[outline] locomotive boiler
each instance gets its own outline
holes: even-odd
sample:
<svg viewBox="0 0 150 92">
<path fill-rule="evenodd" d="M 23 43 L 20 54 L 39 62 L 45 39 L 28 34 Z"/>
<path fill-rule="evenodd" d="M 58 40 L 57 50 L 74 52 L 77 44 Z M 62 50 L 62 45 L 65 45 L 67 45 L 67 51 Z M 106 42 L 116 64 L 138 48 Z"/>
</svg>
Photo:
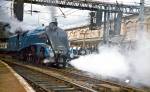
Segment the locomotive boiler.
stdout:
<svg viewBox="0 0 150 92">
<path fill-rule="evenodd" d="M 67 34 L 66 32 L 57 26 L 57 22 L 52 22 L 46 27 L 39 27 L 33 30 L 23 31 L 22 32 L 20 28 L 19 31 L 18 29 L 17 34 L 16 34 L 8 38 L 7 43 L 7 48 L 4 50 L 8 53 L 17 57 L 18 57 L 24 61 L 37 64 L 44 64 L 52 66 L 61 67 L 66 67 L 67 61 L 69 58 L 69 44 Z"/>
</svg>

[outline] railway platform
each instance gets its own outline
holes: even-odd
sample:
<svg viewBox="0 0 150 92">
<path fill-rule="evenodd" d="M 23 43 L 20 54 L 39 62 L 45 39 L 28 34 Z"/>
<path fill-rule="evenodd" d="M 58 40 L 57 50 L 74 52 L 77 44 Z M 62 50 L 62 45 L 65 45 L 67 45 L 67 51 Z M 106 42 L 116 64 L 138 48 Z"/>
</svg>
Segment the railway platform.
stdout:
<svg viewBox="0 0 150 92">
<path fill-rule="evenodd" d="M 13 70 L 12 68 L 7 65 L 7 64 L 0 60 L 0 92 L 36 92 L 31 88 L 33 87 L 29 87 L 31 86 L 21 77 L 14 71 Z"/>
</svg>

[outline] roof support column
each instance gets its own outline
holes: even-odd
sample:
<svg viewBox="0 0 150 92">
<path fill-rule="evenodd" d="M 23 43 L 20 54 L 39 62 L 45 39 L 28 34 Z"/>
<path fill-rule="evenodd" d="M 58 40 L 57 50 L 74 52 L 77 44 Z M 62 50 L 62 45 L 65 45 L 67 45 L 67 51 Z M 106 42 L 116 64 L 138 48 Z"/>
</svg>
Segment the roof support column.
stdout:
<svg viewBox="0 0 150 92">
<path fill-rule="evenodd" d="M 20 21 L 23 21 L 23 17 L 24 7 L 24 1 L 22 0 L 14 0 L 14 6 L 13 4 L 14 9 L 13 7 L 14 11 L 14 14 L 16 18 Z"/>
</svg>

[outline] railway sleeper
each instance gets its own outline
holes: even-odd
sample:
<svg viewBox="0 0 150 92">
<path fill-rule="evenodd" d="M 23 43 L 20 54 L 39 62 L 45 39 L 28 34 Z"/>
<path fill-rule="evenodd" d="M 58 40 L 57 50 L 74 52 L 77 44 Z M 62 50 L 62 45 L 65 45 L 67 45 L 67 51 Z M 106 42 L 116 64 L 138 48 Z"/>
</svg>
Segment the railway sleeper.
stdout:
<svg viewBox="0 0 150 92">
<path fill-rule="evenodd" d="M 54 88 L 53 91 L 58 92 L 62 92 L 71 91 L 75 91 L 75 88 L 67 88 L 69 87 L 65 88 L 61 88 L 57 87 L 59 88 Z"/>
<path fill-rule="evenodd" d="M 34 81 L 39 82 L 47 82 L 46 79 L 45 77 L 43 81 L 43 78 L 38 77 L 34 76 L 24 76 L 26 77 L 33 80 Z M 47 79 L 48 79 L 48 78 L 47 77 Z M 44 81 L 44 80 L 45 80 L 46 81 Z"/>
<path fill-rule="evenodd" d="M 52 87 L 51 88 L 55 86 L 56 86 L 56 84 L 46 83 L 37 83 L 37 84 L 46 88 Z"/>
<path fill-rule="evenodd" d="M 97 85 L 93 87 L 95 89 L 101 92 L 122 92 L 120 88 L 120 87 L 110 85 L 106 84 L 97 84 Z M 124 92 L 129 92 L 127 91 L 126 91 Z"/>
<path fill-rule="evenodd" d="M 132 89 L 128 89 L 123 87 L 118 86 L 120 87 L 111 85 L 105 84 L 97 84 L 98 91 L 107 92 L 138 92 L 140 91 L 136 91 Z"/>
<path fill-rule="evenodd" d="M 34 81 L 35 83 L 40 84 L 51 84 L 45 81 Z"/>
<path fill-rule="evenodd" d="M 53 81 L 54 82 L 50 81 L 52 82 L 44 81 L 42 81 L 38 80 L 34 82 L 38 85 L 39 85 L 45 89 L 50 90 L 52 90 L 52 92 L 54 91 L 55 92 L 83 92 L 79 90 L 77 91 L 78 90 L 68 85 L 63 85 L 65 84 L 59 85 L 61 84 L 57 85 L 57 83 Z"/>
<path fill-rule="evenodd" d="M 76 90 L 73 88 L 69 88 L 69 87 L 65 85 L 61 85 L 51 84 L 45 81 L 36 81 L 36 83 L 34 84 L 39 85 L 45 89 L 50 90 L 53 92 L 53 91 L 56 92 L 69 92 L 67 91 L 72 92 L 77 92 L 73 90 Z"/>
<path fill-rule="evenodd" d="M 35 81 L 35 83 L 39 84 L 39 85 L 51 88 L 68 88 L 68 86 L 66 85 L 57 85 L 57 83 L 53 83 L 46 81 L 41 81 L 37 80 L 39 81 Z"/>
<path fill-rule="evenodd" d="M 46 81 L 52 84 L 61 85 L 68 85 L 63 82 L 59 81 L 55 81 L 52 79 L 50 80 L 48 80 Z"/>
<path fill-rule="evenodd" d="M 37 83 L 46 83 L 51 84 L 49 83 L 54 84 L 60 84 L 61 82 L 59 83 L 55 81 L 51 80 L 35 80 L 35 79 L 33 80 Z M 62 83 L 62 84 L 63 84 L 64 83 Z"/>
<path fill-rule="evenodd" d="M 36 82 L 38 81 L 34 82 L 40 85 L 52 85 L 50 83 L 46 82 Z"/>
<path fill-rule="evenodd" d="M 44 87 L 43 88 L 54 91 L 54 92 L 62 90 L 61 91 L 63 92 L 76 90 L 73 88 L 72 88 L 68 89 L 70 88 L 64 85 L 59 85 L 61 86 L 57 85 L 53 85 L 47 84 L 46 85 L 44 84 L 40 85 L 42 84 L 39 85 Z"/>
</svg>

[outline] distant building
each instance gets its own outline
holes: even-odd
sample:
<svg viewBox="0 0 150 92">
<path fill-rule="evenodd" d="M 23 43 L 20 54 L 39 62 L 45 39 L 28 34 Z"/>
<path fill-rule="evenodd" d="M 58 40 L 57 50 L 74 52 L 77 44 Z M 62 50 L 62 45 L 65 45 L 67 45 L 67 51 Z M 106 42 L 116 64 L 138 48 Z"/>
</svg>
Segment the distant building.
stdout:
<svg viewBox="0 0 150 92">
<path fill-rule="evenodd" d="M 102 41 L 102 33 L 103 35 L 102 31 L 98 30 L 89 30 L 89 26 L 81 26 L 83 27 L 78 27 L 70 29 L 65 30 L 67 31 L 70 42 L 71 45 L 74 46 L 86 47 L 90 47 L 94 46 L 95 47 L 96 46 L 97 48 L 97 46 L 100 41 L 101 39 Z"/>
<path fill-rule="evenodd" d="M 73 28 L 71 28 L 66 30 L 68 34 L 69 37 L 70 43 L 72 46 L 89 47 L 93 46 L 97 47 L 99 43 L 103 40 L 103 26 L 99 29 L 95 30 L 91 30 L 89 29 L 89 25 L 85 26 L 84 26 Z M 134 41 L 135 39 L 136 34 L 139 29 L 139 19 L 138 15 L 128 15 L 130 16 L 123 17 L 121 27 L 120 37 L 119 38 L 115 36 L 116 37 L 113 37 L 109 40 L 123 41 L 125 42 Z M 144 31 L 150 32 L 150 8 L 145 8 L 144 26 Z M 112 24 L 112 28 L 111 30 L 113 33 L 114 29 L 114 27 L 113 29 L 114 24 Z"/>
</svg>

